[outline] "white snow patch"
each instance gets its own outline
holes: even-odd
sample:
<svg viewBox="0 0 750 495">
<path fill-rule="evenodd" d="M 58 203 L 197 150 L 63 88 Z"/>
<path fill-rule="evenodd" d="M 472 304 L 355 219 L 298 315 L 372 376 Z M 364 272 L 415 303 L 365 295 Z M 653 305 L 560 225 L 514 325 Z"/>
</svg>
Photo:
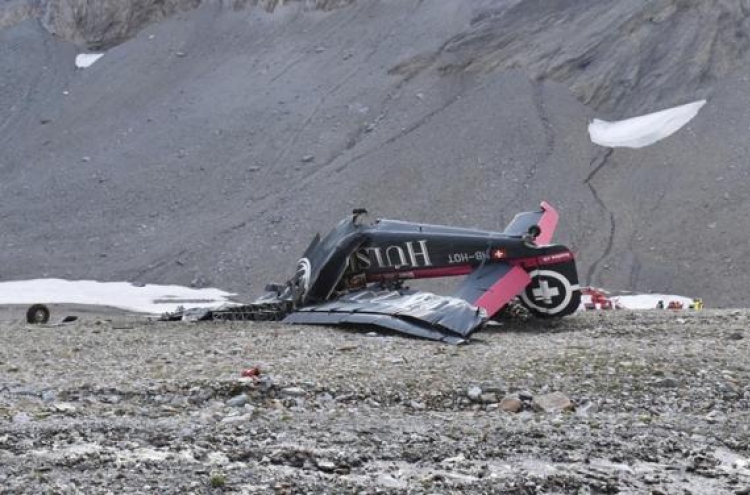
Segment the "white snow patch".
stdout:
<svg viewBox="0 0 750 495">
<path fill-rule="evenodd" d="M 212 452 L 207 454 L 207 460 L 209 465 L 225 465 L 230 463 L 229 458 L 224 453 L 220 452 Z"/>
<path fill-rule="evenodd" d="M 100 445 L 92 443 L 82 443 L 61 447 L 53 447 L 50 449 L 38 449 L 30 451 L 28 455 L 57 461 L 64 460 L 73 461 L 100 454 L 104 450 Z"/>
<path fill-rule="evenodd" d="M 659 301 L 663 301 L 665 310 L 671 301 L 682 303 L 684 309 L 688 309 L 693 302 L 693 299 L 684 296 L 660 294 L 631 294 L 633 295 L 607 296 L 615 308 L 634 310 L 656 309 Z M 585 305 L 592 303 L 592 297 L 584 293 L 581 298 L 580 310 L 585 310 Z"/>
<path fill-rule="evenodd" d="M 171 453 L 148 448 L 141 448 L 136 450 L 132 451 L 131 456 L 132 460 L 141 461 L 161 462 L 169 459 Z"/>
<path fill-rule="evenodd" d="M 640 148 L 651 145 L 675 133 L 692 120 L 706 103 L 706 100 L 700 100 L 692 103 L 653 113 L 620 121 L 611 122 L 595 119 L 589 124 L 589 131 L 592 142 L 601 146 L 613 148 L 617 147 Z"/>
<path fill-rule="evenodd" d="M 109 306 L 142 313 L 157 314 L 174 311 L 177 306 L 215 308 L 231 302 L 229 298 L 235 294 L 212 288 L 196 289 L 173 285 L 147 285 L 140 287 L 127 282 L 72 281 L 60 279 L 35 279 L 33 280 L 0 282 L 0 304 L 76 304 Z"/>
<path fill-rule="evenodd" d="M 642 310 L 643 309 L 656 309 L 659 301 L 663 301 L 665 309 L 672 300 L 683 304 L 683 309 L 688 309 L 689 305 L 693 303 L 693 299 L 687 297 L 676 295 L 652 294 L 640 294 L 636 295 L 615 296 L 610 298 L 613 302 L 618 302 L 626 309 Z"/>
<path fill-rule="evenodd" d="M 88 68 L 101 58 L 105 54 L 101 53 L 81 53 L 76 56 L 75 63 L 76 67 L 81 69 Z"/>
</svg>

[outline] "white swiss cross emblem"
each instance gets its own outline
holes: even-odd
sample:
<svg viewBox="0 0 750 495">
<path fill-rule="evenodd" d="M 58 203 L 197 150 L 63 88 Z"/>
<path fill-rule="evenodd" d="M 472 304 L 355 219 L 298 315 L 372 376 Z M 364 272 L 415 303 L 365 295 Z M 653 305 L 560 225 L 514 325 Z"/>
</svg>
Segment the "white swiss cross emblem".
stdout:
<svg viewBox="0 0 750 495">
<path fill-rule="evenodd" d="M 578 285 L 573 286 L 566 277 L 562 274 L 552 270 L 535 270 L 529 273 L 532 282 L 520 296 L 525 306 L 540 313 L 553 316 L 565 310 L 568 305 L 571 301 L 574 291 L 579 289 Z"/>
<path fill-rule="evenodd" d="M 550 287 L 547 280 L 540 280 L 539 287 L 532 290 L 532 295 L 536 301 L 542 301 L 546 304 L 552 304 L 553 300 L 552 298 L 560 295 L 559 289 L 554 287 Z"/>
</svg>

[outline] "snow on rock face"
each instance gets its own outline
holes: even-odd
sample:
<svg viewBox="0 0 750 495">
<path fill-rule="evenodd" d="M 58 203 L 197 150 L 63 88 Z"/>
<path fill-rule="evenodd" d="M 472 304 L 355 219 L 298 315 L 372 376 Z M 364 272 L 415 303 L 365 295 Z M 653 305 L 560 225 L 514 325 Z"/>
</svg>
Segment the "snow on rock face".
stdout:
<svg viewBox="0 0 750 495">
<path fill-rule="evenodd" d="M 77 55 L 75 60 L 75 64 L 77 68 L 87 68 L 94 64 L 98 60 L 105 54 L 101 53 L 82 53 Z"/>
<path fill-rule="evenodd" d="M 208 307 L 218 307 L 230 302 L 229 299 L 233 294 L 212 288 L 196 289 L 173 285 L 147 285 L 139 287 L 127 282 L 72 281 L 60 279 L 33 279 L 35 280 L 12 281 L 0 283 L 0 304 L 33 304 L 37 303 L 50 304 L 76 304 L 109 306 L 143 313 L 156 314 L 174 311 L 178 305 Z"/>
<path fill-rule="evenodd" d="M 589 131 L 592 142 L 601 146 L 613 148 L 617 147 L 640 148 L 651 145 L 673 134 L 690 122 L 705 104 L 707 100 L 701 100 L 692 103 L 649 114 L 620 121 L 611 122 L 595 119 L 589 124 Z"/>
</svg>

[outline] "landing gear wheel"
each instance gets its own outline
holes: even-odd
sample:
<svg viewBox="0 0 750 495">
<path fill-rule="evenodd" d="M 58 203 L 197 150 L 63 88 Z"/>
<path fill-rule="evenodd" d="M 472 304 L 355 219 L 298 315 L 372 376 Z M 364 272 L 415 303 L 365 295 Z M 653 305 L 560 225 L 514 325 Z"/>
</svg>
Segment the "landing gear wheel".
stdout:
<svg viewBox="0 0 750 495">
<path fill-rule="evenodd" d="M 557 271 L 539 269 L 529 273 L 532 280 L 520 297 L 522 305 L 527 308 L 532 315 L 541 318 L 547 318 L 560 317 L 572 314 L 578 309 L 581 299 L 581 294 L 578 285 L 573 283 L 563 274 Z"/>
<path fill-rule="evenodd" d="M 310 284 L 312 268 L 308 258 L 303 258 L 298 261 L 296 272 L 294 276 L 287 284 L 292 296 L 292 300 L 296 306 L 300 306 L 304 304 L 310 289 Z"/>
<path fill-rule="evenodd" d="M 27 311 L 26 315 L 26 319 L 27 323 L 32 324 L 45 324 L 49 321 L 50 317 L 50 312 L 48 308 L 44 305 L 40 304 L 35 304 L 30 307 Z"/>
<path fill-rule="evenodd" d="M 491 321 L 502 322 L 510 320 L 525 321 L 530 317 L 530 311 L 520 302 L 519 298 L 515 298 L 500 310 L 500 311 L 490 318 Z"/>
</svg>

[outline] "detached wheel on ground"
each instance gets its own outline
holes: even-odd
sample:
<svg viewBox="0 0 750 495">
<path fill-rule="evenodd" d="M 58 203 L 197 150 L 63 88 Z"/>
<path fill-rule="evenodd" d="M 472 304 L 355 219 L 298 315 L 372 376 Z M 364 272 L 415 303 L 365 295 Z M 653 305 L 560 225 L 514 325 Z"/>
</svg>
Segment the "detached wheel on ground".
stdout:
<svg viewBox="0 0 750 495">
<path fill-rule="evenodd" d="M 26 319 L 27 323 L 34 324 L 45 324 L 49 321 L 50 317 L 50 311 L 45 305 L 41 304 L 35 304 L 30 307 L 27 311 L 26 315 Z"/>
</svg>

